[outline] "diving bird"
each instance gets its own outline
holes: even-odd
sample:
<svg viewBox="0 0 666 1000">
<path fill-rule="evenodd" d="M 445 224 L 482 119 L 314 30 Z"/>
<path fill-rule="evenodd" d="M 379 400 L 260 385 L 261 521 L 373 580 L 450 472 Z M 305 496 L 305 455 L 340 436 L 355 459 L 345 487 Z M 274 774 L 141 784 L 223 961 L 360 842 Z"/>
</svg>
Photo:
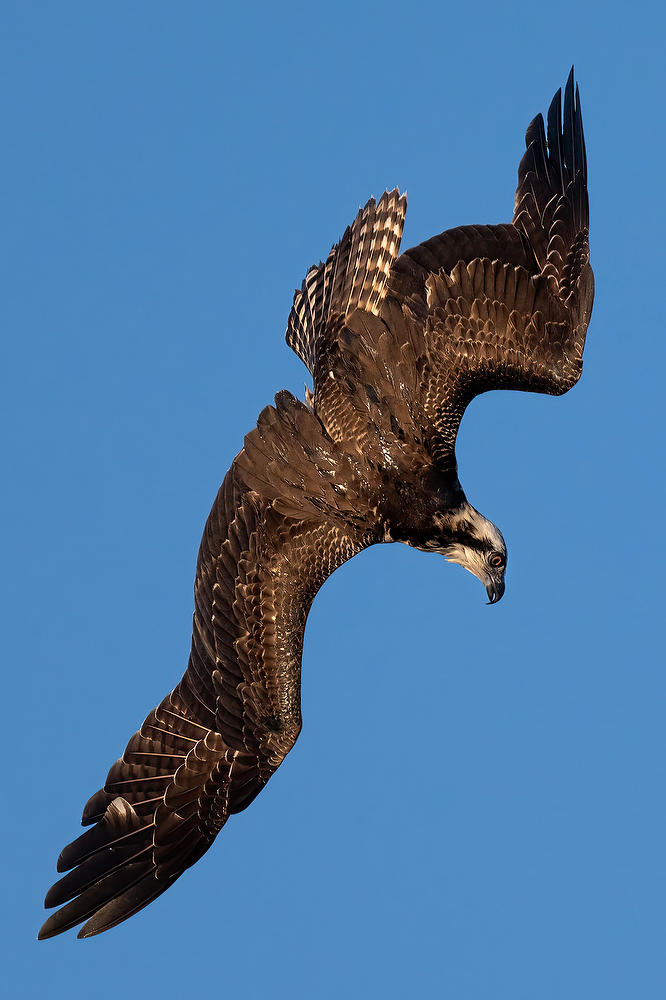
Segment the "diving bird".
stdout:
<svg viewBox="0 0 666 1000">
<path fill-rule="evenodd" d="M 367 202 L 324 261 L 307 272 L 288 319 L 286 339 L 313 375 L 304 403 L 284 390 L 263 410 L 226 475 L 205 526 L 196 569 L 191 654 L 182 680 L 150 713 L 83 810 L 82 824 L 92 827 L 63 849 L 56 868 L 65 875 L 47 893 L 45 905 L 60 908 L 47 919 L 38 936 L 48 938 L 86 921 L 78 936 L 87 937 L 113 927 L 150 903 L 205 853 L 230 816 L 246 808 L 275 772 L 299 736 L 301 655 L 307 615 L 318 588 L 337 567 L 373 543 L 399 542 L 443 556 L 479 577 L 492 604 L 504 594 L 507 552 L 501 531 L 468 503 L 457 474 L 455 439 L 467 403 L 489 389 L 516 389 L 561 395 L 580 378 L 584 343 L 593 301 L 593 274 L 589 263 L 586 158 L 579 97 L 571 70 L 563 99 L 557 91 L 544 122 L 540 114 L 528 126 L 511 223 L 456 227 L 398 255 L 407 200 L 395 189 Z"/>
</svg>

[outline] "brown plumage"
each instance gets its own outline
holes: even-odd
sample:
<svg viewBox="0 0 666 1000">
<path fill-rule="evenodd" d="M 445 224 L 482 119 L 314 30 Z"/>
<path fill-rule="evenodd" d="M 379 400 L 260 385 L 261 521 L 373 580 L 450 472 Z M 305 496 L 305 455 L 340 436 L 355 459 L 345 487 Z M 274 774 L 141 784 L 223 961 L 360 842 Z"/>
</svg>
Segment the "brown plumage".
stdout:
<svg viewBox="0 0 666 1000">
<path fill-rule="evenodd" d="M 57 870 L 68 873 L 48 891 L 46 906 L 61 906 L 44 924 L 39 937 L 49 937 L 87 920 L 79 936 L 91 936 L 115 925 L 151 902 L 206 851 L 230 815 L 245 808 L 264 786 L 294 744 L 300 730 L 300 664 L 306 618 L 317 589 L 338 566 L 372 543 L 395 540 L 442 554 L 478 575 L 493 603 L 503 595 L 506 551 L 500 531 L 468 504 L 457 477 L 454 444 L 464 408 L 476 394 L 496 387 L 562 394 L 578 380 L 593 297 L 593 279 L 589 261 L 585 150 L 578 94 L 571 72 L 565 92 L 563 120 L 559 91 L 549 107 L 546 136 L 540 114 L 528 127 L 512 224 L 451 229 L 397 256 L 407 201 L 395 190 L 367 203 L 323 264 L 311 269 L 295 297 L 286 339 L 310 370 L 315 386 L 305 405 L 284 391 L 263 411 L 225 477 L 206 524 L 197 563 L 192 647 L 187 669 L 179 685 L 150 714 L 84 809 L 83 824 L 94 826 L 62 851 Z"/>
</svg>

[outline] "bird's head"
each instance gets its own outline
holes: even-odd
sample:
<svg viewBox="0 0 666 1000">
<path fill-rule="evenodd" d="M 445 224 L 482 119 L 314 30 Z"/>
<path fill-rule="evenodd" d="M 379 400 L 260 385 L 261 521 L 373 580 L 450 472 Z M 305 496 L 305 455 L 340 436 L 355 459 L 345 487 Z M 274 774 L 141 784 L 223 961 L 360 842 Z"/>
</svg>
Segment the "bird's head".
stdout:
<svg viewBox="0 0 666 1000">
<path fill-rule="evenodd" d="M 447 560 L 458 564 L 479 578 L 486 589 L 490 604 L 498 603 L 504 593 L 507 556 L 505 541 L 499 529 L 482 515 L 465 500 L 460 506 L 452 510 L 434 513 L 434 539 L 437 543 L 431 547 L 443 554 Z"/>
</svg>

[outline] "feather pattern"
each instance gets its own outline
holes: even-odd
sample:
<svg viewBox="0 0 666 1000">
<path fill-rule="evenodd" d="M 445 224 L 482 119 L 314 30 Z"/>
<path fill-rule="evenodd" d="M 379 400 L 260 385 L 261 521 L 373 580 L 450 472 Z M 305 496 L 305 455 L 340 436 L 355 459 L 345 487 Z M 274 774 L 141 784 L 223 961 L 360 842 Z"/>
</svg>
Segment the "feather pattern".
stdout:
<svg viewBox="0 0 666 1000">
<path fill-rule="evenodd" d="M 296 291 L 293 306 L 287 323 L 286 342 L 300 357 L 313 375 L 321 336 L 325 334 L 327 322 L 336 316 L 343 318 L 356 307 L 375 314 L 381 300 L 390 268 L 398 253 L 406 209 L 406 198 L 395 189 L 384 193 L 378 203 L 372 197 L 359 212 L 353 224 L 346 229 L 339 243 L 333 246 L 326 261 L 310 268 L 300 289 Z"/>
<path fill-rule="evenodd" d="M 249 805 L 281 764 L 300 732 L 300 675 L 305 619 L 318 588 L 337 567 L 372 543 L 397 540 L 461 560 L 465 541 L 471 550 L 469 568 L 484 579 L 483 546 L 501 563 L 504 543 L 498 530 L 468 505 L 456 473 L 455 440 L 463 411 L 474 395 L 496 387 L 562 394 L 578 380 L 594 291 L 588 244 L 587 168 L 579 96 L 571 72 L 562 101 L 558 91 L 544 120 L 539 114 L 528 127 L 512 222 L 493 226 L 468 226 L 446 231 L 398 255 L 407 200 L 396 189 L 368 202 L 324 261 L 308 271 L 289 316 L 286 339 L 314 376 L 306 405 L 283 391 L 262 412 L 222 483 L 204 529 L 196 569 L 192 642 L 187 668 L 180 682 L 147 717 L 84 809 L 82 822 L 90 828 L 61 851 L 57 867 L 63 876 L 47 893 L 46 906 L 59 908 L 45 921 L 39 937 L 49 937 L 82 923 L 81 937 L 91 936 L 115 926 L 154 900 L 206 851 L 229 818 Z M 491 602 L 504 591 L 503 575 L 487 573 Z"/>
<path fill-rule="evenodd" d="M 109 773 L 104 787 L 92 796 L 84 810 L 83 823 L 95 825 L 61 852 L 57 870 L 68 873 L 48 892 L 45 905 L 61 907 L 44 924 L 39 937 L 50 937 L 86 920 L 79 936 L 96 935 L 136 912 L 167 888 L 206 851 L 230 815 L 245 808 L 267 782 L 294 743 L 300 730 L 300 664 L 305 618 L 316 591 L 335 568 L 373 540 L 367 499 L 362 500 L 352 461 L 333 450 L 331 441 L 312 412 L 287 393 L 281 393 L 262 415 L 224 481 L 205 527 L 197 568 L 192 649 L 188 669 L 178 686 L 150 713 Z"/>
</svg>

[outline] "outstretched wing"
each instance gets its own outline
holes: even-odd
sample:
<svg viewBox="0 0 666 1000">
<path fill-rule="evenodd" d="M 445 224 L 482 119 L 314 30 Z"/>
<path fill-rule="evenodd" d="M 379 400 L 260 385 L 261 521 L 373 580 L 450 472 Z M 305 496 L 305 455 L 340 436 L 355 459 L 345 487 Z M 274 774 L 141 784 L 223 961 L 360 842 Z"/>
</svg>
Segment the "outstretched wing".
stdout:
<svg viewBox="0 0 666 1000">
<path fill-rule="evenodd" d="M 507 225 L 463 227 L 446 232 L 402 254 L 392 268 L 379 315 L 398 344 L 410 343 L 423 368 L 422 393 L 429 427 L 435 436 L 434 452 L 443 459 L 452 453 L 458 426 L 466 405 L 478 393 L 499 387 L 557 394 L 567 391 L 580 377 L 584 343 L 594 295 L 593 275 L 589 263 L 587 178 L 585 148 L 579 97 L 571 71 L 565 91 L 563 118 L 559 90 L 548 111 L 547 139 L 541 114 L 530 124 L 526 136 L 527 148 L 520 165 L 514 219 Z"/>
<path fill-rule="evenodd" d="M 230 815 L 245 808 L 268 781 L 295 742 L 300 729 L 300 667 L 305 620 L 316 591 L 335 568 L 373 540 L 371 526 L 357 510 L 368 510 L 367 498 L 359 496 L 353 463 L 336 452 L 314 414 L 287 393 L 276 396 L 276 407 L 266 407 L 224 480 L 205 527 L 197 566 L 192 647 L 188 667 L 180 683 L 146 719 L 108 775 L 105 785 L 85 806 L 82 823 L 95 825 L 61 852 L 57 870 L 69 872 L 49 890 L 45 905 L 62 907 L 45 922 L 39 937 L 53 936 L 86 920 L 79 936 L 92 936 L 126 919 L 157 897 L 206 851 Z"/>
</svg>

